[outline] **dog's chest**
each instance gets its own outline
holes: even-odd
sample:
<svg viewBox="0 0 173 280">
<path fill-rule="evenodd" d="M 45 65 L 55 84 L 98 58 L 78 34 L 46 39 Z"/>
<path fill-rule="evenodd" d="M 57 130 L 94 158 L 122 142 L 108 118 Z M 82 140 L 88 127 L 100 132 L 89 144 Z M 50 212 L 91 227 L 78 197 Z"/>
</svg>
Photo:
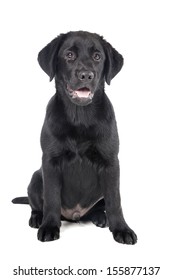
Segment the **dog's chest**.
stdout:
<svg viewBox="0 0 173 280">
<path fill-rule="evenodd" d="M 87 161 L 89 165 L 92 165 L 94 169 L 94 167 L 104 166 L 106 165 L 106 161 L 97 147 L 96 143 L 94 143 L 91 141 L 83 141 L 81 142 L 75 141 L 68 139 L 68 144 L 67 142 L 63 151 L 63 160 L 68 163 L 68 165 L 72 164 L 72 163 L 77 161 L 81 163 L 80 164 L 84 161 Z"/>
<path fill-rule="evenodd" d="M 68 219 L 76 220 L 85 215 L 89 210 L 102 196 L 102 192 L 99 186 L 98 181 L 98 169 L 105 167 L 105 160 L 102 155 L 97 146 L 100 140 L 96 136 L 96 135 L 92 129 L 90 131 L 85 129 L 84 130 L 82 126 L 80 131 L 75 128 L 72 131 L 72 128 L 68 130 L 67 136 L 64 140 L 61 151 L 60 158 L 62 165 L 62 177 L 61 204 L 62 208 L 61 211 L 63 216 Z"/>
<path fill-rule="evenodd" d="M 94 162 L 100 162 L 101 158 L 101 155 L 97 145 L 101 138 L 98 134 L 96 130 L 93 126 L 88 128 L 86 128 L 82 126 L 77 127 L 73 126 L 68 126 L 70 127 L 66 127 L 67 130 L 64 136 L 61 140 L 62 146 L 62 153 L 63 159 L 68 161 L 69 163 L 72 161 L 77 160 L 81 161 L 85 158 L 86 158 L 94 163 Z"/>
</svg>

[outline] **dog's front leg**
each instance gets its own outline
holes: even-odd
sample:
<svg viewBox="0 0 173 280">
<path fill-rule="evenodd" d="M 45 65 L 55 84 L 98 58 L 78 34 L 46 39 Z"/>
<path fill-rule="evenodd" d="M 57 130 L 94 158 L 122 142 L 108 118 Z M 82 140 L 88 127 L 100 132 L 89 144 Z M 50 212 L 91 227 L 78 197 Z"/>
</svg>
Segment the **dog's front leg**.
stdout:
<svg viewBox="0 0 173 280">
<path fill-rule="evenodd" d="M 48 160 L 46 156 L 43 156 L 42 166 L 43 178 L 43 220 L 41 225 L 38 231 L 38 239 L 41 241 L 51 241 L 55 240 L 59 238 L 59 234 L 61 222 L 60 218 L 61 216 L 61 198 L 60 200 L 61 194 L 60 196 L 61 188 L 61 174 L 60 169 L 57 165 L 55 166 L 52 164 L 50 160 Z"/>
<path fill-rule="evenodd" d="M 115 240 L 120 243 L 131 244 L 135 244 L 137 240 L 137 237 L 133 230 L 128 226 L 124 219 L 122 210 L 121 205 L 121 201 L 119 187 L 119 176 L 120 178 L 119 171 L 119 163 L 118 158 L 116 158 L 114 164 L 104 169 L 100 172 L 99 178 L 100 184 L 102 188 L 105 201 L 105 205 L 107 217 L 108 218 L 109 228 L 112 233 Z"/>
</svg>

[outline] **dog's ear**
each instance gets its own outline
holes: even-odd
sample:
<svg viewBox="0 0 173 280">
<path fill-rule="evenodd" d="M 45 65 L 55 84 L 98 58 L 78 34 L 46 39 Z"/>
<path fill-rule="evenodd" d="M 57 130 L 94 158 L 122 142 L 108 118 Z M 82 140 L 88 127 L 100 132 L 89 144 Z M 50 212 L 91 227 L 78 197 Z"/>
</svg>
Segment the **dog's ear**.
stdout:
<svg viewBox="0 0 173 280">
<path fill-rule="evenodd" d="M 111 81 L 115 76 L 121 69 L 123 65 L 123 59 L 122 55 L 117 52 L 109 43 L 104 40 L 103 44 L 106 57 L 104 69 L 106 83 L 107 83 L 109 86 Z"/>
<path fill-rule="evenodd" d="M 50 82 L 54 78 L 56 69 L 56 60 L 58 51 L 64 39 L 65 35 L 63 34 L 61 34 L 50 42 L 50 43 L 41 50 L 38 55 L 38 60 L 39 64 L 41 67 L 46 73 L 50 78 Z"/>
</svg>

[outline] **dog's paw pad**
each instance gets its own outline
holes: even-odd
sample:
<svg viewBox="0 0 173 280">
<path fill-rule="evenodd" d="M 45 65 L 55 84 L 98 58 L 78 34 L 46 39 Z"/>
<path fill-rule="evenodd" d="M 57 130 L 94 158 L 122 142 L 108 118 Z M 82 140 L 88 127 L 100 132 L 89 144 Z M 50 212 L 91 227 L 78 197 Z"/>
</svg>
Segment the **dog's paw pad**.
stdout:
<svg viewBox="0 0 173 280">
<path fill-rule="evenodd" d="M 113 232 L 113 236 L 116 241 L 123 244 L 127 244 L 132 245 L 136 243 L 137 241 L 137 237 L 133 230 L 129 229 L 119 230 L 118 229 Z"/>
<path fill-rule="evenodd" d="M 56 227 L 51 227 L 41 226 L 38 231 L 38 240 L 43 241 L 41 242 L 52 241 L 59 239 L 60 235 L 59 234 L 59 229 L 56 225 Z"/>
<path fill-rule="evenodd" d="M 29 221 L 29 226 L 33 228 L 39 228 L 40 224 L 41 226 L 43 216 L 42 213 L 38 212 L 39 213 L 32 213 L 30 218 Z"/>
</svg>

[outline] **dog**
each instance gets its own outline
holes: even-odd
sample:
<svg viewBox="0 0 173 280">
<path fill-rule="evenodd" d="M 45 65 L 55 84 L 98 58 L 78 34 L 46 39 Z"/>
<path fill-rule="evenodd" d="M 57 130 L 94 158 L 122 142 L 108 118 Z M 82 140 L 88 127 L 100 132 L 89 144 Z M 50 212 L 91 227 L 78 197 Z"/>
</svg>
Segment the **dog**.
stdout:
<svg viewBox="0 0 173 280">
<path fill-rule="evenodd" d="M 61 220 L 74 222 L 83 221 L 90 221 L 100 228 L 108 226 L 115 240 L 120 243 L 127 244 L 134 244 L 138 241 L 135 233 L 127 224 L 122 213 L 119 185 L 119 162 L 118 158 L 119 146 L 119 139 L 113 107 L 104 90 L 105 82 L 109 85 L 111 81 L 123 66 L 123 57 L 102 37 L 97 34 L 84 31 L 73 31 L 65 34 L 61 34 L 44 47 L 38 54 L 38 61 L 42 69 L 49 77 L 51 82 L 55 78 L 56 92 L 49 102 L 47 108 L 46 115 L 41 134 L 41 147 L 43 152 L 41 168 L 34 173 L 28 188 L 28 197 L 15 198 L 12 202 L 21 204 L 29 203 L 32 210 L 29 225 L 34 228 L 38 228 L 38 239 L 43 242 L 59 239 L 60 233 Z"/>
</svg>

